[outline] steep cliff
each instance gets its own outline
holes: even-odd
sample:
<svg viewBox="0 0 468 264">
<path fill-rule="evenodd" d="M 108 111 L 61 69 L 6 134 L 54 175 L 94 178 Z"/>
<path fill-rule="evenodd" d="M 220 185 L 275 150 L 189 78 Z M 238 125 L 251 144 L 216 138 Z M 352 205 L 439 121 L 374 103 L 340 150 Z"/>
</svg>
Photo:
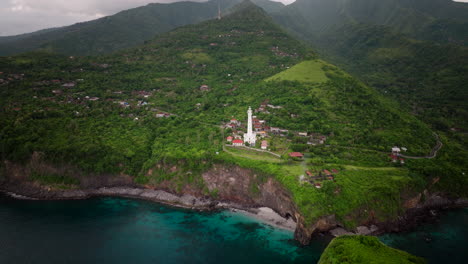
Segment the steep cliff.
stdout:
<svg viewBox="0 0 468 264">
<path fill-rule="evenodd" d="M 248 169 L 233 165 L 217 164 L 201 173 L 198 180 L 181 184 L 176 178 L 146 185 L 136 184 L 133 178 L 125 174 L 115 175 L 109 174 L 91 175 L 69 165 L 55 166 L 43 160 L 40 153 L 35 153 L 28 163 L 21 164 L 4 161 L 1 168 L 3 178 L 0 182 L 0 190 L 36 199 L 83 199 L 95 196 L 121 196 L 139 198 L 184 207 L 198 209 L 208 209 L 232 207 L 244 209 L 264 207 L 269 207 L 284 218 L 292 218 L 297 224 L 294 238 L 303 244 L 308 244 L 315 233 L 328 231 L 336 227 L 341 227 L 345 225 L 337 220 L 334 214 L 324 216 L 311 223 L 306 220 L 299 210 L 290 192 L 271 176 Z M 450 206 L 466 206 L 468 201 L 464 200 L 450 200 L 436 193 L 431 193 L 427 190 L 422 193 L 401 200 L 406 210 L 398 220 L 384 222 L 360 222 L 361 225 L 377 224 L 381 231 L 402 231 L 424 219 L 431 213 L 427 209 L 438 208 Z M 188 177 L 181 166 L 168 166 L 167 169 L 176 174 L 180 173 Z M 156 169 L 152 169 L 147 173 L 158 173 Z"/>
</svg>

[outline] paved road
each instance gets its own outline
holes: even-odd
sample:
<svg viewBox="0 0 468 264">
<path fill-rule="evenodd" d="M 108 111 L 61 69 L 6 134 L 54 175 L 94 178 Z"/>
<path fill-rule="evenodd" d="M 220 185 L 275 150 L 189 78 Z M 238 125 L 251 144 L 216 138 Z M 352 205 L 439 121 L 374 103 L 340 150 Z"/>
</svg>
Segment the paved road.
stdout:
<svg viewBox="0 0 468 264">
<path fill-rule="evenodd" d="M 435 136 L 437 141 L 436 146 L 432 149 L 430 154 L 426 156 L 408 156 L 401 154 L 399 156 L 407 159 L 431 159 L 436 158 L 439 150 L 443 147 L 443 143 L 440 140 L 440 138 L 438 134 L 434 133 L 434 137 Z"/>
</svg>

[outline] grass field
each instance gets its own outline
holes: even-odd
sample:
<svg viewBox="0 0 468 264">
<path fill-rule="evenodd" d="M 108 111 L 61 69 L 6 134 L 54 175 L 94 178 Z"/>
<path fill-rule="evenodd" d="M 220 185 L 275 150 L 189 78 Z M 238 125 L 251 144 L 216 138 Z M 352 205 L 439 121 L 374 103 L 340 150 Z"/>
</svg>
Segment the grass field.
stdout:
<svg viewBox="0 0 468 264">
<path fill-rule="evenodd" d="M 244 148 L 226 147 L 225 151 L 230 154 L 237 157 L 241 157 L 249 159 L 268 162 L 273 163 L 281 163 L 285 161 L 275 156 L 268 153 L 251 150 Z"/>
<path fill-rule="evenodd" d="M 312 61 L 305 61 L 298 64 L 287 70 L 277 74 L 267 79 L 266 81 L 286 81 L 284 80 L 291 81 L 310 82 L 319 83 L 326 82 L 328 79 L 323 68 L 326 64 L 320 60 L 314 60 Z"/>
<path fill-rule="evenodd" d="M 414 256 L 406 252 L 389 247 L 380 242 L 376 237 L 358 236 L 341 236 L 343 237 L 336 238 L 330 243 L 322 255 L 319 264 L 323 264 L 346 263 L 350 264 L 359 263 L 372 263 L 389 264 L 398 263 L 402 264 L 419 263 L 426 263 L 426 261 L 422 258 Z"/>
</svg>

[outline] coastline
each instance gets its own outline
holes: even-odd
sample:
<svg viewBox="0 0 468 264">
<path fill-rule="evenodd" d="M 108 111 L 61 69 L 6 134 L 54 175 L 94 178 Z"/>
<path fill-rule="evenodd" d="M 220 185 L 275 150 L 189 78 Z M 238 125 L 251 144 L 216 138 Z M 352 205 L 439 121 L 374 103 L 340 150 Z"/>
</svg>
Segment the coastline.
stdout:
<svg viewBox="0 0 468 264">
<path fill-rule="evenodd" d="M 248 207 L 238 204 L 213 200 L 208 198 L 199 198 L 189 195 L 178 196 L 162 190 L 152 190 L 139 188 L 121 187 L 101 187 L 103 188 L 84 190 L 74 190 L 55 192 L 53 196 L 45 198 L 33 197 L 15 192 L 0 189 L 0 192 L 12 198 L 20 200 L 32 200 L 36 201 L 57 200 L 83 200 L 95 197 L 114 197 L 135 199 L 153 202 L 173 207 L 199 211 L 204 211 L 227 210 L 253 218 L 263 223 L 271 226 L 275 228 L 282 229 L 294 232 L 297 225 L 292 218 L 286 219 L 272 209 L 267 207 Z"/>
<path fill-rule="evenodd" d="M 179 196 L 163 190 L 155 190 L 138 187 L 103 187 L 92 189 L 60 190 L 47 190 L 36 186 L 10 185 L 5 185 L 0 187 L 1 192 L 15 199 L 43 201 L 48 200 L 82 200 L 97 197 L 113 197 L 128 198 L 149 201 L 173 207 L 199 211 L 204 211 L 227 210 L 243 214 L 256 219 L 268 225 L 293 232 L 297 231 L 298 224 L 291 218 L 287 218 L 283 217 L 272 209 L 261 205 L 246 205 L 225 201 L 221 201 L 206 197 L 200 198 L 192 195 L 186 194 Z M 468 207 L 468 199 L 464 199 L 450 200 L 440 196 L 434 195 L 422 204 L 412 209 L 408 209 L 404 215 L 393 221 L 377 223 L 367 226 L 359 226 L 354 230 L 347 230 L 339 225 L 332 226 L 328 229 L 317 232 L 323 234 L 329 234 L 335 237 L 346 235 L 374 235 L 376 236 L 388 233 L 401 233 L 410 231 L 416 227 L 429 221 L 434 221 L 438 219 L 439 215 L 438 210 L 445 210 Z"/>
</svg>

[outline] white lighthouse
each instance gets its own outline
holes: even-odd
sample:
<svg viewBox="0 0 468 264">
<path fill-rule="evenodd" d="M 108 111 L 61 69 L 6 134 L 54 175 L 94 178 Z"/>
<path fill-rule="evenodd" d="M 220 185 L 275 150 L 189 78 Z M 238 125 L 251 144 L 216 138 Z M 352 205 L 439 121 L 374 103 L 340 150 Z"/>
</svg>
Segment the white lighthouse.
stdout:
<svg viewBox="0 0 468 264">
<path fill-rule="evenodd" d="M 249 143 L 250 146 L 255 146 L 256 140 L 256 133 L 253 132 L 252 127 L 252 110 L 250 106 L 247 112 L 248 116 L 248 123 L 247 132 L 248 133 L 244 134 L 244 143 Z"/>
</svg>

